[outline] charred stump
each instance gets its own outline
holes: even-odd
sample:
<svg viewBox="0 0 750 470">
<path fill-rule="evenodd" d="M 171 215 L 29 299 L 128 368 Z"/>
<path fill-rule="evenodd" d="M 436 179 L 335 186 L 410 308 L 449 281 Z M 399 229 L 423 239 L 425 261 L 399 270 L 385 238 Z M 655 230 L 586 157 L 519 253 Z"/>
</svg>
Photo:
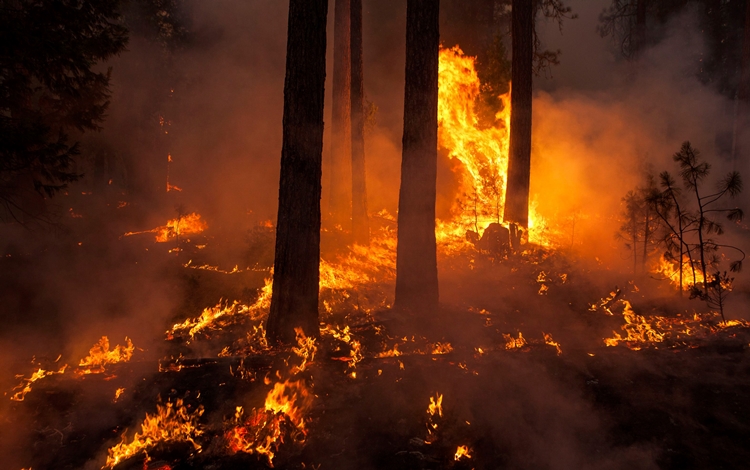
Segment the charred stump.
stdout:
<svg viewBox="0 0 750 470">
<path fill-rule="evenodd" d="M 438 303 L 438 282 L 436 252 L 435 218 L 437 163 L 438 50 L 439 46 L 439 0 L 407 0 L 407 25 L 405 85 L 404 126 L 398 222 L 397 269 L 395 297 L 395 306 L 410 310 L 436 308 Z"/>
<path fill-rule="evenodd" d="M 278 342 L 291 342 L 295 340 L 295 327 L 301 327 L 307 335 L 318 335 L 318 309 L 321 213 L 320 208 L 325 73 L 327 0 L 290 0 L 286 70 L 284 93 L 283 135 L 272 298 L 267 325 L 268 339 Z"/>
</svg>

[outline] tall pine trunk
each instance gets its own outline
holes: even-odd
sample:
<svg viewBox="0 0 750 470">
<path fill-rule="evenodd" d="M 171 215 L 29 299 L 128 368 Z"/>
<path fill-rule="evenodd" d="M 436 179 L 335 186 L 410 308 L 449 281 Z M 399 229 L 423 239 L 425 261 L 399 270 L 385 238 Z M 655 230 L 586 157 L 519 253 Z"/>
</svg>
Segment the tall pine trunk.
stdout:
<svg viewBox="0 0 750 470">
<path fill-rule="evenodd" d="M 534 15 L 536 2 L 529 0 L 512 0 L 512 73 L 511 112 L 508 175 L 504 221 L 511 223 L 515 223 L 528 228 L 528 209 L 529 205 L 532 105 L 532 79 Z"/>
<path fill-rule="evenodd" d="M 434 309 L 438 307 L 438 280 L 436 255 L 435 216 L 437 165 L 438 52 L 439 46 L 439 0 L 407 0 L 407 21 L 404 126 L 398 221 L 397 270 L 395 298 L 396 307 L 414 311 Z"/>
<path fill-rule="evenodd" d="M 352 226 L 353 242 L 362 245 L 369 245 L 369 226 L 366 181 L 366 174 L 364 140 L 364 94 L 363 71 L 362 20 L 362 0 L 351 0 L 351 105 L 352 199 Z"/>
<path fill-rule="evenodd" d="M 351 151 L 351 87 L 350 0 L 335 0 L 334 21 L 333 73 L 332 90 L 331 158 L 329 205 L 328 209 L 334 223 L 344 226 L 348 226 L 350 195 L 348 185 L 346 184 Z"/>
<path fill-rule="evenodd" d="M 271 342 L 292 343 L 295 339 L 295 328 L 300 326 L 308 337 L 319 335 L 318 309 L 320 247 L 320 224 L 321 170 L 322 160 L 326 41 L 326 28 L 328 0 L 290 0 L 289 10 L 286 73 L 284 92 L 283 133 L 272 299 L 267 325 L 267 336 Z"/>
</svg>

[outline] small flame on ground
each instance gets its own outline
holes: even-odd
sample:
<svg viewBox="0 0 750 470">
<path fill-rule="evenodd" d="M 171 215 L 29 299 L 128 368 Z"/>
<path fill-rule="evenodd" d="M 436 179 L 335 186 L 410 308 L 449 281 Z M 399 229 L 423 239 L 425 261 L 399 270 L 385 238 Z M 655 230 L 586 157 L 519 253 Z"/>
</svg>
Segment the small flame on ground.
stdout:
<svg viewBox="0 0 750 470">
<path fill-rule="evenodd" d="M 455 461 L 458 461 L 463 458 L 470 459 L 472 458 L 468 446 L 462 445 L 463 446 L 458 446 L 454 458 Z"/>
<path fill-rule="evenodd" d="M 170 401 L 163 405 L 157 404 L 157 412 L 153 415 L 147 413 L 141 427 L 141 431 L 135 433 L 131 442 L 127 445 L 125 433 L 122 437 L 122 442 L 108 450 L 108 456 L 104 468 L 113 468 L 120 463 L 128 459 L 152 448 L 159 443 L 172 442 L 183 442 L 192 444 L 194 451 L 201 451 L 201 445 L 194 440 L 204 433 L 198 422 L 204 411 L 201 405 L 192 413 L 183 403 L 183 399 L 178 399 L 174 404 Z"/>
<path fill-rule="evenodd" d="M 117 345 L 111 351 L 108 336 L 103 336 L 90 350 L 88 356 L 80 360 L 76 374 L 82 375 L 103 373 L 107 365 L 123 362 L 128 362 L 132 357 L 134 350 L 134 346 L 131 340 L 127 336 L 125 339 L 125 346 Z"/>
</svg>

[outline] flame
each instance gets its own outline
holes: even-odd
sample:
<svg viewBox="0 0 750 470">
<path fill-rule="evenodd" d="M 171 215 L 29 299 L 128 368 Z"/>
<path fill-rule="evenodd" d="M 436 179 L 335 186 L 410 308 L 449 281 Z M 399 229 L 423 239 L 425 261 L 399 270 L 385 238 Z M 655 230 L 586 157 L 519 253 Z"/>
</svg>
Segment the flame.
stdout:
<svg viewBox="0 0 750 470">
<path fill-rule="evenodd" d="M 442 405 L 443 395 L 437 393 L 435 397 L 430 397 L 430 403 L 428 406 L 427 412 L 431 418 L 436 414 L 440 417 L 442 417 Z"/>
<path fill-rule="evenodd" d="M 511 334 L 502 334 L 506 342 L 505 349 L 509 350 L 514 349 L 520 349 L 528 344 L 525 338 L 523 338 L 522 334 L 519 330 L 518 334 L 518 338 L 514 338 Z"/>
<path fill-rule="evenodd" d="M 670 280 L 671 284 L 679 289 L 680 285 L 680 267 L 677 266 L 678 262 L 668 260 L 662 255 L 657 264 L 652 270 L 653 273 L 659 274 Z M 695 277 L 695 282 L 693 282 L 693 270 L 690 258 L 684 254 L 681 268 L 683 284 L 683 289 L 688 290 L 695 284 L 703 284 L 704 278 L 700 269 L 696 269 L 694 273 Z"/>
<path fill-rule="evenodd" d="M 437 236 L 442 249 L 448 254 L 466 250 L 470 245 L 466 238 L 467 231 L 472 230 L 480 234 L 491 223 L 502 223 L 506 194 L 511 111 L 510 92 L 498 97 L 502 103 L 502 108 L 496 115 L 497 126 L 481 129 L 475 105 L 481 90 L 481 83 L 475 68 L 475 58 L 464 54 L 459 47 L 455 47 L 440 50 L 439 60 L 438 137 L 440 147 L 446 149 L 450 158 L 460 161 L 460 196 L 452 209 L 452 219 L 448 221 L 438 221 Z M 551 247 L 552 241 L 548 224 L 537 211 L 536 203 L 532 201 L 529 211 L 528 238 L 530 242 Z"/>
<path fill-rule="evenodd" d="M 133 232 L 127 232 L 122 236 L 129 236 L 147 233 L 155 233 L 155 241 L 161 243 L 169 241 L 181 235 L 187 235 L 200 233 L 208 228 L 207 223 L 201 219 L 200 215 L 196 213 L 190 213 L 174 219 L 168 220 L 167 224 L 150 230 Z"/>
<path fill-rule="evenodd" d="M 547 333 L 543 333 L 544 339 L 545 344 L 546 344 L 555 348 L 558 356 L 562 354 L 562 350 L 560 345 L 558 342 L 554 341 L 551 335 Z"/>
<path fill-rule="evenodd" d="M 606 346 L 614 347 L 622 344 L 633 350 L 639 350 L 645 347 L 653 348 L 686 346 L 691 347 L 699 341 L 721 331 L 736 327 L 746 328 L 750 327 L 750 322 L 743 320 L 734 320 L 722 321 L 719 313 L 713 312 L 700 314 L 696 313 L 689 317 L 642 316 L 635 313 L 629 301 L 622 299 L 617 302 L 623 307 L 622 315 L 625 323 L 621 328 L 623 335 L 613 331 L 613 337 L 603 339 Z"/>
<path fill-rule="evenodd" d="M 134 346 L 131 340 L 127 336 L 125 339 L 126 346 L 118 345 L 111 350 L 109 340 L 107 336 L 103 336 L 97 343 L 92 346 L 87 357 L 82 359 L 78 365 L 77 375 L 82 375 L 104 373 L 106 365 L 130 361 L 134 351 Z"/>
<path fill-rule="evenodd" d="M 54 370 L 46 370 L 40 367 L 34 372 L 33 372 L 29 378 L 23 378 L 22 383 L 12 389 L 13 394 L 11 395 L 10 399 L 14 401 L 23 401 L 25 397 L 32 389 L 31 385 L 41 379 L 53 375 L 63 374 L 69 365 L 66 364 L 56 371 Z M 19 378 L 23 376 L 16 376 Z"/>
<path fill-rule="evenodd" d="M 166 332 L 167 338 L 172 338 L 186 331 L 191 339 L 198 333 L 208 329 L 218 329 L 240 317 L 256 320 L 266 315 L 270 306 L 272 290 L 272 276 L 268 276 L 257 300 L 250 306 L 242 304 L 237 300 L 230 304 L 221 300 L 215 307 L 208 307 L 204 309 L 200 316 L 188 319 L 181 323 L 175 324 L 171 329 Z"/>
<path fill-rule="evenodd" d="M 295 328 L 296 338 L 298 346 L 291 349 L 302 361 L 301 364 L 292 368 L 292 374 L 295 374 L 304 371 L 308 363 L 312 362 L 317 351 L 317 347 L 315 343 L 315 338 L 306 336 L 301 328 Z"/>
<path fill-rule="evenodd" d="M 364 359 L 361 342 L 353 338 L 352 334 L 350 332 L 350 327 L 347 325 L 342 329 L 336 326 L 326 325 L 321 331 L 322 334 L 329 334 L 334 338 L 347 344 L 350 348 L 348 360 L 348 371 L 353 378 L 356 378 L 356 373 L 354 370 L 357 364 Z"/>
<path fill-rule="evenodd" d="M 273 459 L 280 445 L 284 440 L 285 430 L 290 430 L 290 435 L 298 442 L 302 442 L 306 436 L 306 414 L 312 406 L 312 395 L 307 388 L 303 380 L 293 381 L 286 380 L 275 384 L 273 388 L 266 396 L 264 408 L 260 410 L 254 410 L 244 419 L 244 407 L 238 406 L 231 422 L 232 428 L 224 434 L 231 452 L 257 453 L 266 457 L 269 465 L 273 468 Z"/>
<path fill-rule="evenodd" d="M 147 413 L 141 427 L 141 431 L 135 433 L 131 442 L 127 445 L 124 433 L 122 437 L 122 442 L 108 450 L 108 456 L 104 468 L 113 468 L 121 462 L 150 449 L 159 443 L 172 442 L 183 442 L 192 444 L 195 451 L 201 451 L 201 445 L 194 440 L 202 435 L 203 431 L 198 422 L 204 411 L 201 405 L 192 414 L 183 403 L 183 399 L 178 399 L 174 404 L 170 401 L 163 405 L 157 404 L 157 412 L 153 415 Z"/>
<path fill-rule="evenodd" d="M 125 390 L 125 388 L 117 388 L 115 392 L 115 396 L 113 400 L 113 402 L 117 402 L 124 392 Z"/>
<path fill-rule="evenodd" d="M 620 342 L 635 343 L 659 343 L 664 341 L 665 334 L 656 330 L 646 318 L 635 313 L 632 309 L 630 302 L 626 300 L 621 300 L 624 307 L 622 315 L 626 323 L 621 328 L 626 334 L 625 338 L 615 331 L 613 337 L 604 339 L 606 346 L 617 346 Z M 641 349 L 637 345 L 636 349 Z"/>
<path fill-rule="evenodd" d="M 463 458 L 471 459 L 472 457 L 470 453 L 469 448 L 466 446 L 458 446 L 454 458 L 455 461 L 458 461 Z"/>
<path fill-rule="evenodd" d="M 432 346 L 432 352 L 430 352 L 434 355 L 440 355 L 447 354 L 453 351 L 453 348 L 450 343 L 446 343 L 438 342 Z"/>
</svg>

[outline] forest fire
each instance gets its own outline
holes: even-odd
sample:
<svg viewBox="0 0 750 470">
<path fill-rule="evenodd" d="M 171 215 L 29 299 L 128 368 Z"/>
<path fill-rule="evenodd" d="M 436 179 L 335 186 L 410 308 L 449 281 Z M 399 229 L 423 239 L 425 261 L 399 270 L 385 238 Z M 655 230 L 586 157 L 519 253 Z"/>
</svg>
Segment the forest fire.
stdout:
<svg viewBox="0 0 750 470">
<path fill-rule="evenodd" d="M 298 0 L 262 3 L 161 2 L 156 9 L 119 1 L 85 2 L 87 17 L 71 6 L 12 1 L 1 21 L 19 53 L 0 55 L 2 71 L 0 141 L 0 299 L 6 331 L 0 332 L 5 400 L 1 401 L 0 451 L 8 468 L 125 470 L 386 468 L 391 469 L 557 468 L 626 469 L 742 468 L 750 458 L 750 320 L 746 319 L 750 288 L 741 271 L 749 236 L 741 221 L 743 155 L 750 146 L 750 59 L 737 46 L 750 43 L 750 3 L 685 1 L 680 10 L 657 2 L 460 0 L 389 2 Z M 571 41 L 557 42 L 557 36 L 579 13 L 585 25 Z M 593 31 L 616 40 L 617 48 L 599 46 Z M 391 75 L 392 59 L 403 52 L 406 67 Z M 701 44 L 700 58 L 685 57 L 686 45 Z M 594 69 L 604 56 L 608 75 L 577 71 Z M 390 35 L 390 25 L 404 25 L 407 34 Z M 546 70 L 562 61 L 565 70 L 553 75 Z"/>
</svg>

